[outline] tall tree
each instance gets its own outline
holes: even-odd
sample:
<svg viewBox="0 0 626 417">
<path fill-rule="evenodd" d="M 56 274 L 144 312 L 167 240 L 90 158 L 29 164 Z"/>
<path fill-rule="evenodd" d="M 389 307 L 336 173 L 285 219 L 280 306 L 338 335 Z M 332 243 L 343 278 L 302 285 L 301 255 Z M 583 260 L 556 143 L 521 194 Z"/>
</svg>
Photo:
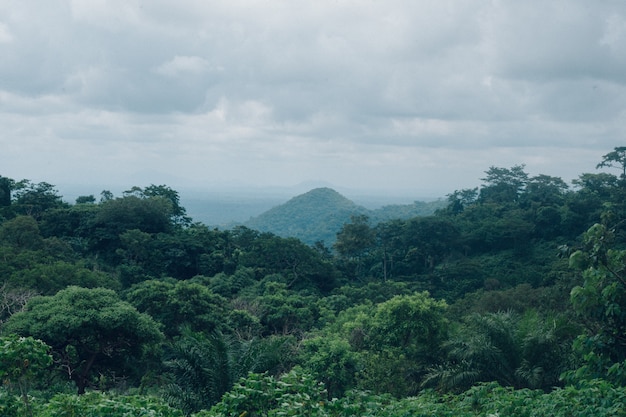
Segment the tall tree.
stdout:
<svg viewBox="0 0 626 417">
<path fill-rule="evenodd" d="M 11 205 L 11 193 L 14 181 L 9 178 L 4 177 L 0 176 L 0 207 L 6 207 Z"/>
<path fill-rule="evenodd" d="M 491 167 L 486 172 L 487 176 L 481 180 L 486 184 L 480 189 L 480 200 L 485 202 L 489 201 L 499 203 L 505 203 L 516 202 L 528 183 L 528 174 L 524 171 L 525 165 L 516 165 L 510 168 Z"/>
<path fill-rule="evenodd" d="M 67 204 L 63 202 L 54 185 L 45 182 L 41 182 L 36 184 L 28 180 L 23 180 L 16 183 L 14 187 L 14 199 L 13 206 L 19 214 L 30 215 L 36 218 L 40 217 L 42 213 L 49 209 L 67 206 Z"/>
<path fill-rule="evenodd" d="M 351 217 L 351 222 L 345 224 L 337 234 L 337 239 L 334 245 L 334 249 L 351 265 L 357 278 L 362 278 L 363 270 L 363 258 L 374 248 L 375 242 L 375 235 L 374 230 L 370 227 L 368 215 L 355 215 Z"/>
<path fill-rule="evenodd" d="M 597 169 L 605 167 L 616 168 L 621 171 L 620 179 L 626 180 L 626 145 L 621 147 L 615 147 L 613 151 L 608 153 L 602 157 L 602 161 L 596 166 Z"/>
</svg>

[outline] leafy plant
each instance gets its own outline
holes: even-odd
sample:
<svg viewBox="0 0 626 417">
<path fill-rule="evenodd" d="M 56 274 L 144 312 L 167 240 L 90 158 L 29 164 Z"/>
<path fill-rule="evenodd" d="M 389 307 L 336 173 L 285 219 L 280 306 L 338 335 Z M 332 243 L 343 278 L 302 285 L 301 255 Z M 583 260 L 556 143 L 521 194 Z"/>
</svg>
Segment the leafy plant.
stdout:
<svg viewBox="0 0 626 417">
<path fill-rule="evenodd" d="M 52 357 L 49 352 L 51 347 L 40 340 L 29 337 L 21 337 L 14 335 L 5 336 L 0 338 L 0 377 L 10 388 L 17 386 L 28 415 L 32 415 L 32 411 L 29 399 L 28 392 L 33 382 L 35 382 L 52 363 Z"/>
</svg>

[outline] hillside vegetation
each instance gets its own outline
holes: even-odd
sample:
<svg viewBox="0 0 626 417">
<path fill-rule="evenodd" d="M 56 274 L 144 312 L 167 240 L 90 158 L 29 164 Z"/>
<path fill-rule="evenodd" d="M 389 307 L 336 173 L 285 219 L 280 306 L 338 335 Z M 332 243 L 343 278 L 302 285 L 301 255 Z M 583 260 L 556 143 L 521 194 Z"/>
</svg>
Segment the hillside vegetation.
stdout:
<svg viewBox="0 0 626 417">
<path fill-rule="evenodd" d="M 176 191 L 165 185 L 134 186 L 118 197 L 109 192 L 79 197 L 74 204 L 65 203 L 52 184 L 0 177 L 0 377 L 0 415 L 5 416 L 338 416 L 624 416 L 626 397 L 626 146 L 603 155 L 597 167 L 609 172 L 583 173 L 571 185 L 556 177 L 526 174 L 523 166 L 489 168 L 476 188 L 452 191 L 441 209 L 430 215 L 377 221 L 331 189 L 314 190 L 291 201 L 291 218 L 304 225 L 309 198 L 352 211 L 339 227 L 332 245 L 304 241 L 242 226 L 226 230 L 213 229 L 188 217 Z"/>
<path fill-rule="evenodd" d="M 315 189 L 291 199 L 283 204 L 279 205 L 244 223 L 246 227 L 265 232 L 270 232 L 282 237 L 294 237 L 307 244 L 323 242 L 331 246 L 335 241 L 337 232 L 354 216 L 365 215 L 375 224 L 392 219 L 407 219 L 413 217 L 433 214 L 436 210 L 445 206 L 445 202 L 441 201 L 431 202 L 416 202 L 409 204 L 387 205 L 377 209 L 371 210 L 356 204 L 331 188 L 324 187 Z"/>
</svg>

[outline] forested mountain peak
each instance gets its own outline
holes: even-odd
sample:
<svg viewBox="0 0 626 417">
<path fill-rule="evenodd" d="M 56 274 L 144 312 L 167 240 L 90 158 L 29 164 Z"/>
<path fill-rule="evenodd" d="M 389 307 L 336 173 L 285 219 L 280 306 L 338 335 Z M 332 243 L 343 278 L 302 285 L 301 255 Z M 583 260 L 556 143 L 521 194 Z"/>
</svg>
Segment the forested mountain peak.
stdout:
<svg viewBox="0 0 626 417">
<path fill-rule="evenodd" d="M 305 193 L 292 198 L 286 204 L 301 206 L 303 208 L 310 208 L 315 209 L 317 204 L 319 208 L 330 207 L 336 207 L 340 206 L 363 210 L 364 208 L 359 206 L 352 201 L 335 190 L 328 187 L 319 187 L 311 190 Z"/>
<path fill-rule="evenodd" d="M 358 205 L 338 192 L 327 187 L 313 189 L 305 193 L 292 198 L 285 203 L 275 207 L 248 221 L 245 225 L 256 230 L 272 232 L 282 236 L 296 237 L 307 243 L 313 243 L 319 239 L 327 242 L 334 241 L 337 232 L 343 224 L 349 222 L 351 216 L 357 214 L 366 214 L 369 210 Z"/>
</svg>

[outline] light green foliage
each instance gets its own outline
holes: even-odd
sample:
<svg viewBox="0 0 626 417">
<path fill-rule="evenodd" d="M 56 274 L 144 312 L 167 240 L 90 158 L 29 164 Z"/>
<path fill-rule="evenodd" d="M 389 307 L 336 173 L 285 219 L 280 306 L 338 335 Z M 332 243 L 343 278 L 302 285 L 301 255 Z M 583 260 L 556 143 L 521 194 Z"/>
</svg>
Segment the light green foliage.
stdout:
<svg viewBox="0 0 626 417">
<path fill-rule="evenodd" d="M 31 386 L 44 372 L 52 363 L 52 357 L 49 352 L 51 348 L 40 340 L 35 339 L 31 337 L 20 337 L 16 335 L 0 336 L 0 378 L 9 389 L 10 392 L 14 386 L 17 386 L 28 415 L 32 415 L 31 407 L 28 394 Z"/>
<path fill-rule="evenodd" d="M 121 301 L 115 291 L 104 289 L 88 289 L 77 287 L 69 287 L 52 296 L 35 297 L 29 301 L 25 310 L 12 316 L 5 325 L 4 331 L 33 336 L 47 342 L 52 348 L 55 356 L 68 376 L 77 383 L 78 393 L 83 393 L 90 382 L 94 367 L 104 372 L 109 368 L 123 369 L 127 363 L 141 358 L 147 349 L 153 349 L 162 339 L 158 326 L 149 316 L 140 313 L 128 303 Z"/>
<path fill-rule="evenodd" d="M 335 335 L 328 335 L 321 337 L 315 337 L 304 341 L 302 347 L 303 366 L 307 371 L 311 372 L 313 377 L 323 383 L 326 387 L 330 398 L 342 397 L 347 389 L 355 387 L 356 381 L 356 376 L 361 364 L 359 353 L 353 351 L 348 341 Z"/>
<path fill-rule="evenodd" d="M 344 310 L 339 315 L 336 321 L 320 331 L 321 339 L 311 339 L 308 351 L 302 354 L 302 363 L 325 382 L 323 366 L 328 366 L 330 374 L 339 378 L 329 383 L 333 395 L 353 386 L 377 392 L 388 392 L 400 397 L 416 392 L 429 364 L 440 361 L 441 345 L 447 337 L 448 323 L 444 316 L 447 306 L 445 302 L 432 299 L 426 292 L 407 295 L 399 295 L 377 305 L 366 304 Z M 344 370 L 335 369 L 336 364 L 330 365 L 331 360 L 344 361 L 347 366 Z"/>
<path fill-rule="evenodd" d="M 587 381 L 579 387 L 558 388 L 548 394 L 538 390 L 505 388 L 495 383 L 479 384 L 460 394 L 441 396 L 432 391 L 424 391 L 417 396 L 396 400 L 387 395 L 378 395 L 360 391 L 350 391 L 341 399 L 324 400 L 324 389 L 308 376 L 297 371 L 290 373 L 279 379 L 263 375 L 253 374 L 242 380 L 229 392 L 225 394 L 221 402 L 209 410 L 199 412 L 193 417 L 250 417 L 273 416 L 359 417 L 528 417 L 586 417 L 590 416 L 617 417 L 626 417 L 626 391 L 601 380 Z"/>
<path fill-rule="evenodd" d="M 440 345 L 447 335 L 447 320 L 443 317 L 447 306 L 446 301 L 432 299 L 427 292 L 423 292 L 410 295 L 404 295 L 396 296 L 389 300 L 376 306 L 375 312 L 368 327 L 368 345 L 370 349 L 375 350 L 385 346 L 398 348 L 411 359 L 419 361 L 427 361 L 435 358 Z"/>
<path fill-rule="evenodd" d="M 167 404 L 160 398 L 149 396 L 118 396 L 95 392 L 91 392 L 84 395 L 60 394 L 55 396 L 48 402 L 38 407 L 38 417 L 161 417 L 182 417 L 183 413 Z"/>
<path fill-rule="evenodd" d="M 309 374 L 296 369 L 278 378 L 269 375 L 252 373 L 235 384 L 232 390 L 225 394 L 220 402 L 209 411 L 196 414 L 195 417 L 228 417 L 295 416 L 320 417 L 330 415 L 325 411 L 326 392 L 323 384 L 316 381 Z"/>
</svg>

